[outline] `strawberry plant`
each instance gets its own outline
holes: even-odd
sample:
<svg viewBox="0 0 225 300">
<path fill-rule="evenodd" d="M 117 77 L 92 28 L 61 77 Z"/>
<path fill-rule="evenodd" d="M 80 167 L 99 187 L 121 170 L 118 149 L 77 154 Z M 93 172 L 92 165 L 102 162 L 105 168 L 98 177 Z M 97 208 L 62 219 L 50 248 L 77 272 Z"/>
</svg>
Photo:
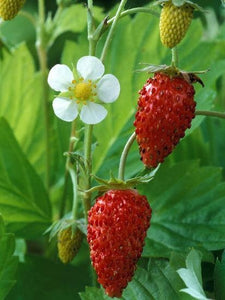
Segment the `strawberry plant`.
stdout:
<svg viewBox="0 0 225 300">
<path fill-rule="evenodd" d="M 68 0 L 46 1 L 0 0 L 0 299 L 13 300 L 23 299 L 86 300 L 119 298 L 127 300 L 225 299 L 225 140 L 225 105 L 224 100 L 225 84 L 225 14 L 224 1 L 165 0 L 155 1 L 84 1 Z"/>
</svg>

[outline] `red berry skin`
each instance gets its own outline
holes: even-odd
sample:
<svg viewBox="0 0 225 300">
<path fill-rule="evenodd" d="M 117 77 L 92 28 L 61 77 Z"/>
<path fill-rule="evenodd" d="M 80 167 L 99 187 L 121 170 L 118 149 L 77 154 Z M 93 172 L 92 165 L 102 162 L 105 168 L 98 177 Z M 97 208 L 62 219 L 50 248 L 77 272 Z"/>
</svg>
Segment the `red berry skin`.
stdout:
<svg viewBox="0 0 225 300">
<path fill-rule="evenodd" d="M 136 190 L 129 189 L 127 190 L 110 190 L 96 200 L 95 204 L 90 210 L 88 216 L 88 220 L 87 237 L 90 248 L 90 254 L 93 266 L 98 276 L 98 281 L 104 288 L 107 295 L 111 297 L 121 297 L 123 290 L 132 278 L 136 268 L 136 264 L 141 255 L 143 248 L 147 230 L 150 224 L 151 210 L 146 197 L 138 194 Z"/>
<path fill-rule="evenodd" d="M 149 79 L 142 89 L 139 92 L 140 96 L 138 102 L 138 107 L 134 123 L 137 142 L 138 142 L 141 159 L 146 167 L 153 168 L 163 161 L 172 151 L 182 137 L 184 137 L 186 129 L 191 127 L 191 122 L 195 115 L 195 109 L 196 103 L 194 100 L 195 91 L 192 85 L 188 83 L 185 79 L 178 77 L 170 78 L 168 75 L 160 73 L 156 73 L 154 77 Z"/>
</svg>

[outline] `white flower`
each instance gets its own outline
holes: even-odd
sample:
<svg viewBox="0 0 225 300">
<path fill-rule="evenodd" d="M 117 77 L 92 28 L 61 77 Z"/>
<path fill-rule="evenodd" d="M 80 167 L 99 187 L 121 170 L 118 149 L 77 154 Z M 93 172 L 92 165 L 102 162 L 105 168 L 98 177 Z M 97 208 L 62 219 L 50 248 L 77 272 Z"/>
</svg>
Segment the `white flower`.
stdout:
<svg viewBox="0 0 225 300">
<path fill-rule="evenodd" d="M 72 122 L 79 114 L 82 121 L 87 124 L 96 124 L 102 121 L 107 116 L 107 110 L 101 105 L 96 103 L 97 99 L 105 103 L 109 103 L 113 102 L 118 98 L 120 91 L 120 85 L 118 79 L 110 73 L 103 76 L 105 70 L 104 66 L 100 60 L 93 56 L 84 56 L 77 61 L 77 68 L 78 78 L 75 78 L 73 73 L 68 66 L 57 64 L 50 71 L 48 77 L 48 83 L 53 90 L 61 92 L 53 101 L 53 109 L 56 116 L 65 121 Z"/>
</svg>

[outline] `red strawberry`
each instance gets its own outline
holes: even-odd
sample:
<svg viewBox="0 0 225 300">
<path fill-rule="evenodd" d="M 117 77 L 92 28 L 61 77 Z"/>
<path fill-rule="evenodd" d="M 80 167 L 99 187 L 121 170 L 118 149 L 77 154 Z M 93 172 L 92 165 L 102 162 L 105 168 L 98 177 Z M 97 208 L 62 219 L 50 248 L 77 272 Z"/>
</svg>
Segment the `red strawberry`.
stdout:
<svg viewBox="0 0 225 300">
<path fill-rule="evenodd" d="M 141 159 L 147 168 L 155 167 L 169 155 L 182 137 L 184 137 L 186 129 L 191 127 L 191 122 L 195 115 L 195 108 L 196 104 L 194 100 L 194 96 L 195 92 L 193 86 L 187 82 L 184 78 L 178 77 L 170 78 L 168 75 L 160 73 L 156 73 L 154 77 L 150 78 L 139 93 L 138 109 L 135 118 L 134 125 L 136 128 L 136 137 L 139 147 Z"/>
<path fill-rule="evenodd" d="M 98 281 L 104 287 L 107 294 L 111 297 L 121 297 L 122 291 L 127 285 L 132 278 L 136 267 L 136 264 L 141 255 L 147 230 L 150 224 L 151 209 L 145 196 L 139 195 L 136 190 L 129 189 L 127 190 L 110 190 L 96 200 L 96 202 L 89 212 L 88 219 L 88 232 L 87 237 L 90 248 L 90 253 L 93 266 L 98 276 Z"/>
</svg>

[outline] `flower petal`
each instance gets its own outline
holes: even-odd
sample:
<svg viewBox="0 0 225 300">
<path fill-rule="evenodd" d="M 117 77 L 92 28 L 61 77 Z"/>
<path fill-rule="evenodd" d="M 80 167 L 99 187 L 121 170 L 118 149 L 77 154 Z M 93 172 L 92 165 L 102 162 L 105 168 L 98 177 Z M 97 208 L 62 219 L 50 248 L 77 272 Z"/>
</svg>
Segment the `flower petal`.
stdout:
<svg viewBox="0 0 225 300">
<path fill-rule="evenodd" d="M 55 113 L 57 117 L 65 121 L 70 122 L 74 120 L 77 117 L 78 113 L 77 104 L 73 101 L 69 99 L 57 97 L 57 98 L 54 99 L 52 104 L 53 106 L 54 113 Z"/>
<path fill-rule="evenodd" d="M 64 92 L 68 91 L 69 86 L 73 85 L 72 84 L 72 81 L 74 78 L 73 74 L 69 67 L 65 65 L 60 64 L 56 64 L 50 71 L 48 77 L 48 83 L 51 88 L 56 91 Z"/>
<path fill-rule="evenodd" d="M 82 77 L 83 78 L 85 79 L 96 80 L 98 79 L 104 74 L 105 68 L 103 64 L 97 57 L 91 56 L 85 56 L 81 58 L 80 58 L 77 63 L 77 70 Z"/>
<path fill-rule="evenodd" d="M 106 103 L 110 103 L 115 101 L 118 97 L 120 93 L 120 84 L 118 80 L 114 75 L 110 74 L 105 74 L 100 80 L 97 85 L 97 95 L 100 100 Z"/>
<path fill-rule="evenodd" d="M 105 118 L 107 114 L 107 110 L 101 105 L 91 102 L 87 102 L 87 105 L 84 105 L 82 108 L 80 115 L 81 120 L 85 123 L 88 124 L 96 124 L 100 122 Z"/>
</svg>

